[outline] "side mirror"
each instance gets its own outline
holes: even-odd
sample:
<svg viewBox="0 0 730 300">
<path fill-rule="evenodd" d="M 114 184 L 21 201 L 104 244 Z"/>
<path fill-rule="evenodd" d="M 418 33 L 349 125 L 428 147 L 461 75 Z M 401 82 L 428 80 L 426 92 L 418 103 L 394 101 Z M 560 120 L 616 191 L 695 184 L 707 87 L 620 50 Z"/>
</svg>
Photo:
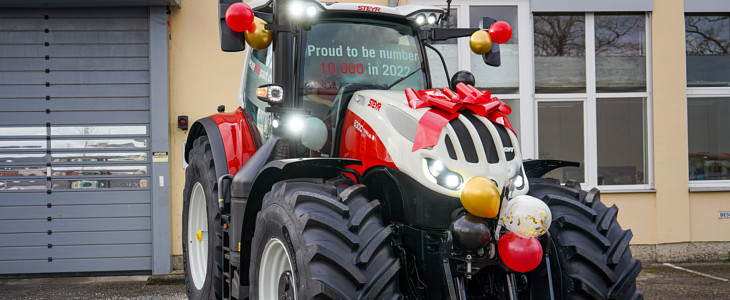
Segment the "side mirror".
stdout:
<svg viewBox="0 0 730 300">
<path fill-rule="evenodd" d="M 493 42 L 491 50 L 482 56 L 485 63 L 490 66 L 499 67 L 501 64 L 500 48 L 499 44 Z"/>
<path fill-rule="evenodd" d="M 496 43 L 492 43 L 492 47 L 489 52 L 483 55 L 483 59 L 485 63 L 490 66 L 499 67 L 501 64 L 500 46 Z M 489 28 L 492 24 L 496 22 L 496 20 L 492 18 L 486 17 L 482 17 L 481 24 L 480 28 Z"/>
<path fill-rule="evenodd" d="M 468 71 L 463 70 L 456 72 L 452 77 L 450 81 L 450 87 L 453 91 L 457 91 L 456 86 L 458 83 L 462 83 L 474 86 L 475 84 L 475 79 L 474 75 L 470 72 Z"/>
<path fill-rule="evenodd" d="M 231 0 L 219 0 L 219 30 L 221 50 L 227 52 L 237 52 L 245 50 L 245 46 L 243 33 L 234 31 L 226 24 L 225 17 L 226 11 L 231 4 L 241 1 Z"/>
</svg>

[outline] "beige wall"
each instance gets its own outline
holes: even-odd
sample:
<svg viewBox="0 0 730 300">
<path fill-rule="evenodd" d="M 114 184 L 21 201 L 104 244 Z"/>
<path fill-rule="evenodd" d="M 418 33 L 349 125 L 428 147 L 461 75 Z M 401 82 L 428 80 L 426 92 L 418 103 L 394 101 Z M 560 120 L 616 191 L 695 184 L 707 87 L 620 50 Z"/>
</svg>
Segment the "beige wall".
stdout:
<svg viewBox="0 0 730 300">
<path fill-rule="evenodd" d="M 691 225 L 691 241 L 695 242 L 704 241 L 730 241 L 730 219 L 719 219 L 718 215 L 719 211 L 730 211 L 730 193 L 726 192 L 701 192 L 699 193 L 691 193 L 690 198 L 690 212 L 689 210 Z"/>
<path fill-rule="evenodd" d="M 654 11 L 652 15 L 652 49 L 653 99 L 654 167 L 656 195 L 656 242 L 661 243 L 685 242 L 690 240 L 689 193 L 688 194 L 687 116 L 685 62 L 685 50 L 683 46 L 684 18 L 684 0 L 663 0 L 654 2 Z"/>
<path fill-rule="evenodd" d="M 181 255 L 181 228 L 182 190 L 184 186 L 185 175 L 182 166 L 182 144 L 187 136 L 187 132 L 177 129 L 177 115 L 188 115 L 191 124 L 194 120 L 216 113 L 216 108 L 222 104 L 226 106 L 226 111 L 231 111 L 238 107 L 237 95 L 244 54 L 244 52 L 226 53 L 221 51 L 219 43 L 217 1 L 209 0 L 184 0 L 180 8 L 171 8 L 170 23 L 169 59 L 170 93 L 170 172 L 171 182 L 170 195 L 171 247 L 173 255 Z"/>
<path fill-rule="evenodd" d="M 623 229 L 631 229 L 633 234 L 632 244 L 653 244 L 657 243 L 656 236 L 657 225 L 656 204 L 656 193 L 619 193 L 609 194 L 605 193 L 601 195 L 601 199 L 606 206 L 616 205 L 619 209 L 617 220 Z"/>
</svg>

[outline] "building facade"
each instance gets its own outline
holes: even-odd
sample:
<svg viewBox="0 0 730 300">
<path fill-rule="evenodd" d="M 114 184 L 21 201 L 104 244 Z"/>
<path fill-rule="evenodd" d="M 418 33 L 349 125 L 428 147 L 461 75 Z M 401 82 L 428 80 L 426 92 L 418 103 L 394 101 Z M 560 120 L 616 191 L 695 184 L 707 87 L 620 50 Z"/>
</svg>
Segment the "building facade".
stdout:
<svg viewBox="0 0 730 300">
<path fill-rule="evenodd" d="M 177 128 L 177 116 L 188 116 L 190 121 L 215 113 L 220 104 L 230 111 L 236 109 L 244 53 L 222 53 L 218 39 L 218 4 L 215 0 L 153 1 L 87 1 L 44 7 L 40 1 L 4 1 L 0 17 L 0 207 L 0 274 L 30 273 L 139 271 L 163 274 L 181 266 L 181 218 L 184 171 L 183 150 L 187 132 Z M 475 74 L 478 88 L 490 90 L 513 108 L 511 118 L 521 142 L 524 157 L 531 159 L 561 159 L 581 162 L 580 168 L 564 168 L 549 174 L 553 178 L 578 181 L 585 189 L 598 188 L 606 205 L 617 205 L 620 225 L 631 229 L 633 256 L 648 261 L 716 260 L 726 259 L 730 248 L 730 212 L 730 182 L 730 3 L 722 0 L 627 0 L 613 1 L 555 0 L 453 0 L 449 26 L 480 27 L 486 17 L 511 23 L 514 37 L 501 47 L 502 67 L 487 67 L 480 57 L 471 53 L 466 38 L 433 45 L 445 54 L 448 71 L 468 70 Z M 428 52 L 435 87 L 446 85 L 447 78 L 435 53 Z M 408 0 L 408 4 L 447 6 L 444 0 Z M 404 5 L 405 1 L 365 1 L 377 5 Z"/>
</svg>

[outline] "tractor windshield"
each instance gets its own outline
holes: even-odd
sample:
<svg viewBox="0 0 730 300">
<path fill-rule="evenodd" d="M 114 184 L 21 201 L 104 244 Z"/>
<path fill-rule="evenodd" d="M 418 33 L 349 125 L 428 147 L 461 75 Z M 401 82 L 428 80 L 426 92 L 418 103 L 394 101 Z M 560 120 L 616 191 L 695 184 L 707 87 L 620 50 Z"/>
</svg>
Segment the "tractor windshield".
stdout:
<svg viewBox="0 0 730 300">
<path fill-rule="evenodd" d="M 353 91 L 367 89 L 386 89 L 403 77 L 408 77 L 392 87 L 391 90 L 403 90 L 408 87 L 422 90 L 425 85 L 425 73 L 422 68 L 422 59 L 413 28 L 407 25 L 392 23 L 366 23 L 351 21 L 324 21 L 314 25 L 305 33 L 301 50 L 302 64 L 302 79 L 300 93 L 304 107 L 314 116 L 324 119 L 333 113 L 337 115 L 338 107 L 332 107 L 341 105 Z"/>
</svg>

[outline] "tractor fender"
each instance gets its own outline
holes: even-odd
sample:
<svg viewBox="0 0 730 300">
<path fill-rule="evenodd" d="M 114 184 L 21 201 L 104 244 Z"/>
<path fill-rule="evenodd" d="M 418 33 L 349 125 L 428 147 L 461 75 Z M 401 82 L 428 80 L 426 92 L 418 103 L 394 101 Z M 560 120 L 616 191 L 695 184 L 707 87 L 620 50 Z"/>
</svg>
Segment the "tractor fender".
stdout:
<svg viewBox="0 0 730 300">
<path fill-rule="evenodd" d="M 275 138 L 270 138 L 238 173 L 234 177 L 231 187 L 231 213 L 232 221 L 229 245 L 232 249 L 239 249 L 238 265 L 241 270 L 247 270 L 250 266 L 251 241 L 256 227 L 256 217 L 262 206 L 262 202 L 265 195 L 275 183 L 283 180 L 299 178 L 320 178 L 324 179 L 336 177 L 343 172 L 352 172 L 347 166 L 362 164 L 359 160 L 335 158 L 304 158 L 275 160 L 277 145 L 288 141 Z M 240 286 L 248 286 L 248 272 L 240 272 Z"/>
<path fill-rule="evenodd" d="M 539 159 L 537 160 L 524 160 L 523 163 L 524 172 L 528 178 L 540 178 L 552 170 L 564 167 L 579 167 L 581 163 L 561 160 Z"/>
<path fill-rule="evenodd" d="M 235 174 L 251 157 L 261 145 L 261 137 L 252 119 L 243 112 L 242 108 L 239 107 L 236 111 L 229 113 L 219 113 L 198 120 L 192 125 L 187 138 L 184 155 L 186 162 L 189 162 L 189 153 L 195 140 L 200 136 L 207 135 L 211 145 L 215 166 L 217 179 L 226 174 Z"/>
</svg>

